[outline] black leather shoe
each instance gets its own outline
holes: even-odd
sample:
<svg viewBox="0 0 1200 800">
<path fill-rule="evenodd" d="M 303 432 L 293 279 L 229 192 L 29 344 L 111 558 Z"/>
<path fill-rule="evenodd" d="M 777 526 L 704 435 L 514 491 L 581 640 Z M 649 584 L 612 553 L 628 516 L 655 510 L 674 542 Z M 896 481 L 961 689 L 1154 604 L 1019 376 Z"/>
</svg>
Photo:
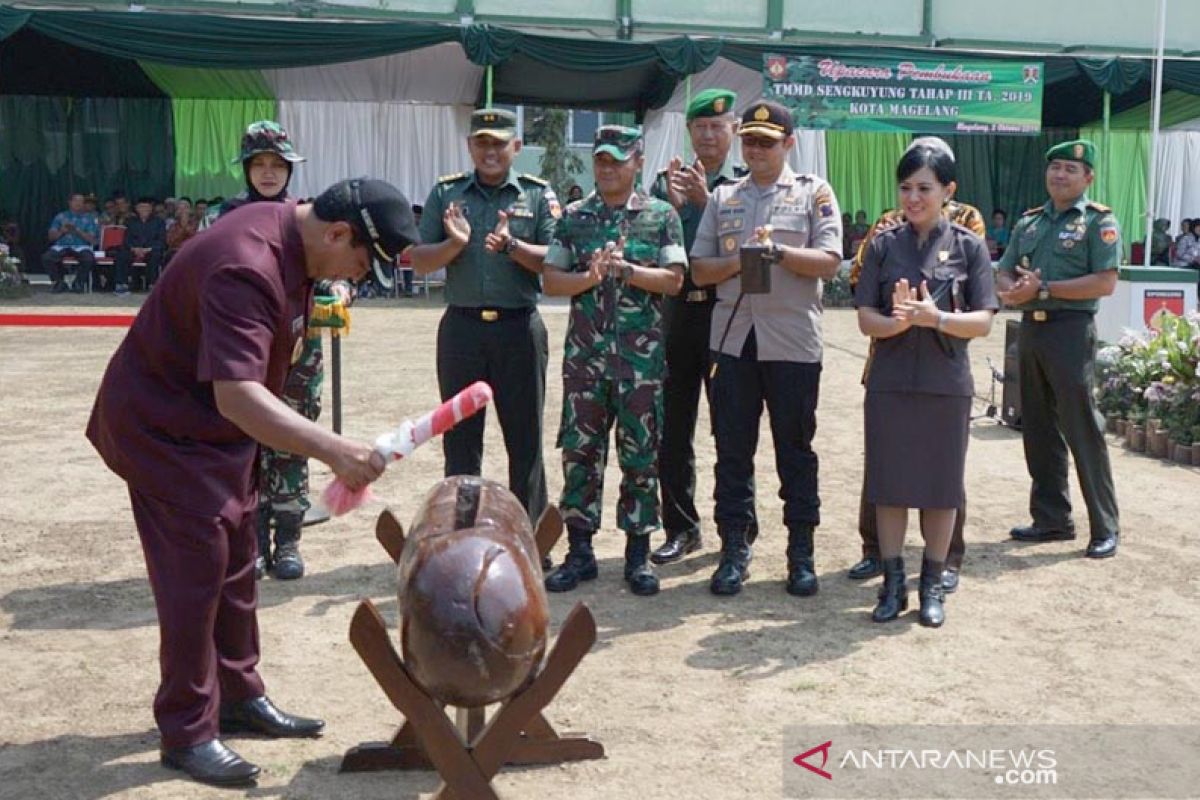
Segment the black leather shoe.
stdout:
<svg viewBox="0 0 1200 800">
<path fill-rule="evenodd" d="M 853 580 L 865 580 L 876 577 L 883 574 L 883 568 L 881 560 L 876 556 L 866 556 L 848 570 L 847 577 Z"/>
<path fill-rule="evenodd" d="M 944 601 L 944 591 L 942 585 L 943 575 L 946 570 L 943 562 L 935 562 L 925 559 L 922 564 L 919 582 L 919 598 L 920 604 L 919 621 L 922 626 L 929 627 L 940 627 L 945 622 Z"/>
<path fill-rule="evenodd" d="M 219 724 L 221 733 L 236 733 L 240 732 L 257 733 L 276 738 L 294 738 L 315 737 L 320 735 L 325 725 L 324 721 L 289 715 L 276 708 L 264 694 L 263 696 L 232 704 L 222 704 L 219 715 Z"/>
<path fill-rule="evenodd" d="M 1118 534 L 1112 534 L 1101 538 L 1093 538 L 1088 545 L 1086 552 L 1086 557 L 1098 559 L 1112 557 L 1116 555 L 1118 547 Z"/>
<path fill-rule="evenodd" d="M 275 516 L 275 548 L 271 558 L 271 571 L 274 578 L 281 580 L 294 580 L 303 577 L 305 568 L 299 548 L 303 518 L 302 514 L 291 512 L 278 512 Z"/>
<path fill-rule="evenodd" d="M 161 750 L 160 762 L 168 768 L 182 771 L 198 782 L 223 787 L 251 785 L 260 773 L 259 767 L 242 759 L 238 754 L 228 748 L 217 738 L 191 747 Z"/>
<path fill-rule="evenodd" d="M 750 578 L 749 564 L 752 556 L 750 547 L 747 541 L 747 530 L 730 528 L 719 531 L 722 541 L 722 556 L 717 569 L 710 579 L 710 593 L 720 596 L 731 596 L 740 593 L 743 583 Z"/>
<path fill-rule="evenodd" d="M 1041 543 L 1055 541 L 1068 541 L 1076 538 L 1075 528 L 1055 529 L 1040 529 L 1033 525 L 1015 527 L 1010 530 L 1010 537 L 1017 541 L 1035 543 Z"/>
<path fill-rule="evenodd" d="M 689 531 L 669 534 L 666 542 L 651 553 L 650 559 L 654 564 L 661 565 L 672 563 L 680 560 L 686 555 L 698 550 L 702 545 L 702 540 L 699 531 Z"/>
<path fill-rule="evenodd" d="M 959 569 L 947 568 L 942 573 L 941 580 L 943 592 L 947 594 L 955 592 L 959 584 Z"/>
<path fill-rule="evenodd" d="M 907 588 L 904 562 L 902 556 L 892 559 L 883 559 L 882 564 L 884 571 L 884 581 L 878 592 L 878 602 L 872 613 L 872 621 L 879 623 L 895 620 L 908 606 Z"/>
</svg>

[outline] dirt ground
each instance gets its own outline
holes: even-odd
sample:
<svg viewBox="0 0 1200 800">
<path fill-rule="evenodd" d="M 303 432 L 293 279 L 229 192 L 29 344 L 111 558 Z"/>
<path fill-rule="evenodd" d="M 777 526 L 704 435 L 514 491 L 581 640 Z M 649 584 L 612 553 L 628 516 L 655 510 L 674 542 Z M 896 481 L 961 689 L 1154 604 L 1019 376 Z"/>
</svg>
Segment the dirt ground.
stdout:
<svg viewBox="0 0 1200 800">
<path fill-rule="evenodd" d="M 920 628 L 912 611 L 893 625 L 869 621 L 876 583 L 852 583 L 844 571 L 858 559 L 857 508 L 862 469 L 861 370 L 866 346 L 848 309 L 826 313 L 826 349 L 816 448 L 820 457 L 823 520 L 816 549 L 821 592 L 811 600 L 783 593 L 785 536 L 767 424 L 757 457 L 761 533 L 753 578 L 740 597 L 715 599 L 706 588 L 716 561 L 716 531 L 706 518 L 704 552 L 660 571 L 664 590 L 655 598 L 632 597 L 621 580 L 622 541 L 612 527 L 618 472 L 609 467 L 599 580 L 550 601 L 556 628 L 576 600 L 587 602 L 598 621 L 599 641 L 545 715 L 561 730 L 587 731 L 606 746 L 606 759 L 555 767 L 504 770 L 494 783 L 505 797 L 638 798 L 780 798 L 789 724 L 896 723 L 1194 723 L 1200 713 L 1199 469 L 1176 466 L 1111 447 L 1124 531 L 1118 558 L 1100 563 L 1082 558 L 1083 541 L 1024 547 L 1007 539 L 1009 526 L 1027 521 L 1027 480 L 1019 434 L 986 419 L 974 423 L 968 461 L 968 550 L 961 588 L 948 602 L 948 622 L 940 631 Z M 151 702 L 158 678 L 156 617 L 123 483 L 105 468 L 82 434 L 95 390 L 123 329 L 0 328 L 0 702 L 0 798 L 204 798 L 231 794 L 187 782 L 159 766 Z M 271 695 L 283 708 L 326 718 L 327 734 L 315 741 L 234 740 L 235 749 L 264 768 L 253 798 L 418 798 L 434 791 L 439 782 L 431 772 L 338 774 L 342 752 L 363 741 L 389 739 L 400 719 L 346 640 L 349 620 L 360 598 L 371 598 L 395 626 L 394 571 L 373 536 L 374 520 L 384 501 L 407 523 L 443 469 L 440 448 L 431 445 L 391 469 L 377 485 L 378 504 L 304 533 L 308 576 L 297 582 L 261 583 L 262 672 Z M 434 338 L 440 312 L 435 301 L 361 302 L 344 346 L 345 429 L 368 438 L 435 403 Z M 551 340 L 546 449 L 551 498 L 562 486 L 559 456 L 552 446 L 560 409 L 563 306 L 545 309 Z M 52 297 L 44 294 L 0 310 L 131 310 L 138 299 Z M 990 338 L 971 347 L 980 395 L 987 395 L 985 355 L 1001 363 L 1003 325 L 999 319 Z M 698 440 L 701 508 L 710 515 L 714 453 L 711 438 Z M 506 460 L 495 420 L 489 421 L 484 474 L 503 481 Z M 330 473 L 319 464 L 314 483 L 323 487 Z"/>
</svg>

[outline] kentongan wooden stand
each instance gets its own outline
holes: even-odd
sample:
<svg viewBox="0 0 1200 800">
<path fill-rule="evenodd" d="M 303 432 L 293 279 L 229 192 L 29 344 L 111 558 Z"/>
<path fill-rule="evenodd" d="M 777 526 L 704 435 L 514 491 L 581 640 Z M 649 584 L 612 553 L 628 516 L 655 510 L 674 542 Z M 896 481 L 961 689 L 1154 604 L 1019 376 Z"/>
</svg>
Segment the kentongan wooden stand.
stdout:
<svg viewBox="0 0 1200 800">
<path fill-rule="evenodd" d="M 454 727 L 440 702 L 426 693 L 412 677 L 391 642 L 386 625 L 371 601 L 361 601 L 349 627 L 350 642 L 395 707 L 406 719 L 390 742 L 365 743 L 346 751 L 339 770 L 346 772 L 435 769 L 444 780 L 434 800 L 499 800 L 489 783 L 503 765 L 541 765 L 604 758 L 604 746 L 584 735 L 560 736 L 542 713 L 596 641 L 595 621 L 586 606 L 578 602 L 568 615 L 556 641 L 538 673 L 527 686 L 500 704 L 488 721 L 483 708 L 458 709 Z M 393 560 L 398 562 L 404 543 L 403 527 L 388 509 L 377 518 L 376 537 Z M 550 505 L 540 519 L 535 535 L 539 556 L 544 558 L 561 534 L 563 523 L 558 510 Z"/>
</svg>

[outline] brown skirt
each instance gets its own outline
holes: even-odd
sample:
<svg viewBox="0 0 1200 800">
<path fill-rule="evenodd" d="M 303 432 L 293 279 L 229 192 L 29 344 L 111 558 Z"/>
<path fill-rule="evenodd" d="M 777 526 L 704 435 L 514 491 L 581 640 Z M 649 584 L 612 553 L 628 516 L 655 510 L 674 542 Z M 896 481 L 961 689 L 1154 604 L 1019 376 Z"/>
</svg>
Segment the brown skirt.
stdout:
<svg viewBox="0 0 1200 800">
<path fill-rule="evenodd" d="M 865 490 L 867 501 L 876 505 L 912 508 L 957 509 L 965 503 L 964 475 L 971 404 L 971 397 L 868 391 L 864 405 L 866 466 Z"/>
</svg>

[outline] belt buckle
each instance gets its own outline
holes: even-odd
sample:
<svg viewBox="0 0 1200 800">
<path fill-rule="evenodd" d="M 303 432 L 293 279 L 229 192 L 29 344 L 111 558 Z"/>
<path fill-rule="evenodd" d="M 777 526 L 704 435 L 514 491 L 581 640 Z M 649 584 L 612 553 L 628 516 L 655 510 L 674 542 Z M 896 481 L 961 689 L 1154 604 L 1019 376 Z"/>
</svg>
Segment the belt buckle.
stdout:
<svg viewBox="0 0 1200 800">
<path fill-rule="evenodd" d="M 705 290 L 698 289 L 696 290 L 692 290 L 688 292 L 685 299 L 689 302 L 699 302 L 704 301 L 707 297 Z"/>
<path fill-rule="evenodd" d="M 500 315 L 498 311 L 493 309 L 483 309 L 480 314 L 481 320 L 487 322 L 494 322 L 498 320 Z"/>
<path fill-rule="evenodd" d="M 1040 309 L 1032 311 L 1032 315 L 1034 322 L 1044 322 L 1048 319 L 1047 311 Z"/>
</svg>

